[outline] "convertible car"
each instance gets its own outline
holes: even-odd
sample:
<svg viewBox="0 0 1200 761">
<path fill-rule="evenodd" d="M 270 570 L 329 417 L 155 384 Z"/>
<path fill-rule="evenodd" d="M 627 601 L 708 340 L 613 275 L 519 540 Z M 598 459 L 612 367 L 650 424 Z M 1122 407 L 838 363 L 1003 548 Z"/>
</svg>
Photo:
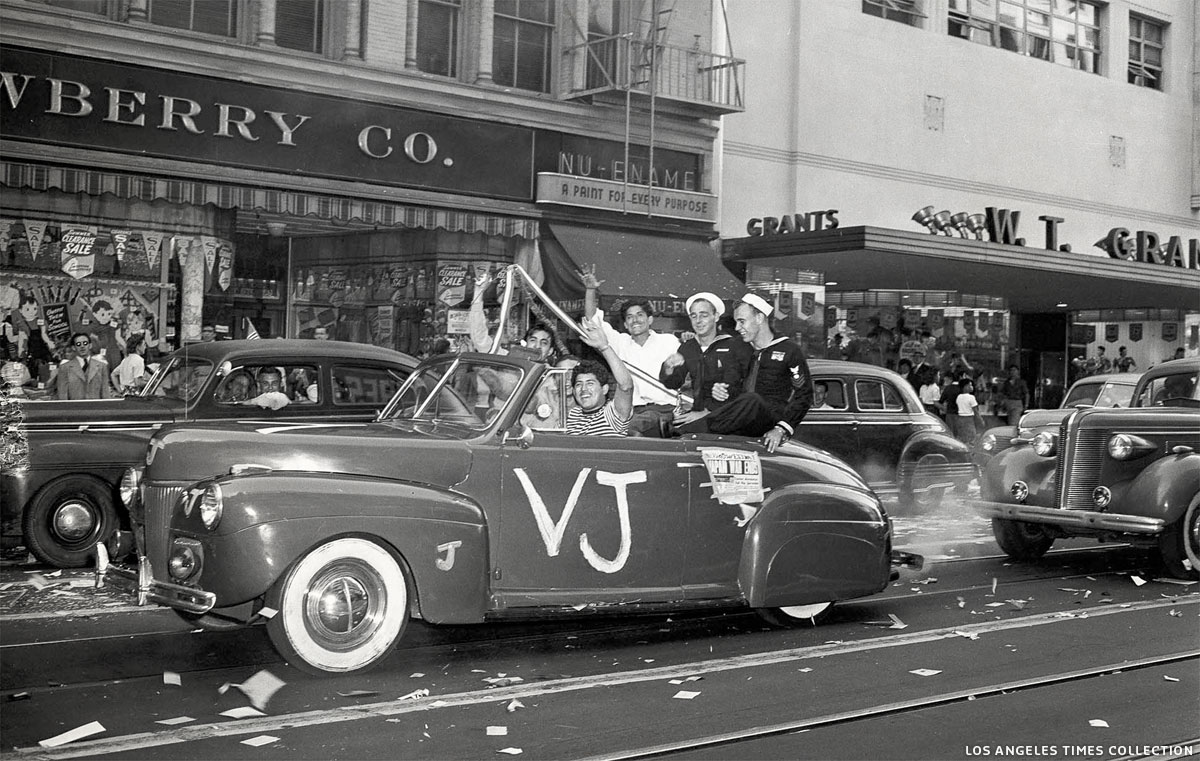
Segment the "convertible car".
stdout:
<svg viewBox="0 0 1200 761">
<path fill-rule="evenodd" d="M 275 648 L 295 667 L 319 675 L 367 670 L 389 655 L 412 617 L 432 623 L 461 624 L 513 617 L 653 611 L 720 606 L 749 606 L 778 624 L 815 622 L 837 601 L 879 593 L 894 576 L 893 563 L 919 565 L 920 558 L 892 552 L 890 519 L 863 479 L 841 460 L 803 444 L 789 443 L 769 454 L 758 442 L 739 437 L 615 438 L 569 435 L 563 426 L 571 403 L 568 372 L 512 356 L 465 354 L 431 358 L 414 372 L 377 421 L 368 425 L 184 425 L 162 430 L 149 443 L 144 466 L 128 470 L 121 485 L 138 545 L 137 567 L 109 563 L 103 551 L 97 582 L 173 609 L 203 627 L 218 628 L 264 622 Z"/>
<path fill-rule="evenodd" d="M 292 422 L 312 421 L 367 422 L 375 418 L 418 362 L 412 357 L 395 351 L 355 343 L 307 340 L 240 340 L 192 344 L 169 355 L 140 394 L 116 399 L 79 401 L 32 401 L 22 404 L 30 464 L 26 470 L 0 473 L 0 500 L 5 544 L 22 542 L 40 561 L 63 568 L 87 565 L 97 543 L 109 537 L 122 521 L 117 506 L 117 485 L 125 469 L 144 460 L 147 442 L 157 429 L 174 422 L 201 420 Z"/>
</svg>

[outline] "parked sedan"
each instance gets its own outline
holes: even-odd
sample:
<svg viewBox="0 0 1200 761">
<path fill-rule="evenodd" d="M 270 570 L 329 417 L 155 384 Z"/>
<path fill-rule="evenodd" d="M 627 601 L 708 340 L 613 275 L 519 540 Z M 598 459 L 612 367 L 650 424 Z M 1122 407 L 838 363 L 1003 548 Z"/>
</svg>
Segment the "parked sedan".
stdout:
<svg viewBox="0 0 1200 761">
<path fill-rule="evenodd" d="M 1130 408 L 1093 407 L 1071 411 L 1056 430 L 1040 431 L 1028 446 L 1015 447 L 1000 453 L 986 468 L 982 482 L 983 512 L 992 518 L 994 535 L 1002 550 L 1015 559 L 1035 559 L 1046 553 L 1058 537 L 1086 536 L 1156 547 L 1168 572 L 1182 578 L 1196 578 L 1200 569 L 1200 359 L 1168 361 L 1145 372 L 1137 383 Z"/>
<path fill-rule="evenodd" d="M 62 568 L 86 565 L 95 545 L 112 534 L 121 522 L 117 507 L 117 484 L 125 468 L 144 460 L 148 439 L 165 424 L 193 420 L 268 421 L 274 424 L 317 421 L 364 422 L 374 419 L 417 363 L 415 359 L 392 350 L 346 342 L 283 340 L 220 341 L 186 346 L 168 357 L 140 394 L 119 399 L 79 401 L 34 401 L 23 404 L 30 465 L 25 471 L 0 473 L 0 501 L 3 507 L 3 538 L 9 544 L 21 541 L 42 561 Z"/>
<path fill-rule="evenodd" d="M 754 439 L 705 435 L 671 439 L 569 435 L 563 426 L 571 400 L 566 372 L 511 356 L 466 354 L 433 358 L 417 369 L 378 421 L 363 427 L 175 426 L 154 436 L 143 468 L 128 471 L 123 486 L 140 546 L 137 568 L 100 564 L 100 580 L 212 627 L 263 620 L 274 646 L 292 665 L 317 675 L 368 670 L 391 652 L 411 617 L 445 625 L 552 614 L 567 616 L 725 606 L 753 607 L 777 623 L 813 622 L 836 602 L 880 592 L 892 578 L 891 523 L 878 498 L 849 466 L 826 452 L 791 442 L 770 453 Z M 494 404 L 475 397 L 481 383 L 493 391 Z"/>
<path fill-rule="evenodd" d="M 1000 426 L 987 429 L 976 444 L 976 461 L 981 468 L 999 452 L 1013 445 L 1027 443 L 1038 433 L 1044 430 L 1054 430 L 1072 410 L 1090 407 L 1129 407 L 1140 373 L 1117 373 L 1092 375 L 1081 379 L 1072 384 L 1059 407 L 1055 409 L 1035 409 L 1026 411 L 1015 426 Z"/>
<path fill-rule="evenodd" d="M 879 494 L 898 493 L 902 503 L 928 508 L 937 506 L 949 491 L 962 491 L 977 474 L 969 448 L 953 437 L 943 421 L 926 411 L 911 385 L 896 373 L 876 366 L 861 363 L 829 360 L 810 360 L 809 366 L 817 396 L 825 398 L 811 409 L 800 426 L 797 437 L 804 442 L 828 451 L 849 463 Z"/>
</svg>

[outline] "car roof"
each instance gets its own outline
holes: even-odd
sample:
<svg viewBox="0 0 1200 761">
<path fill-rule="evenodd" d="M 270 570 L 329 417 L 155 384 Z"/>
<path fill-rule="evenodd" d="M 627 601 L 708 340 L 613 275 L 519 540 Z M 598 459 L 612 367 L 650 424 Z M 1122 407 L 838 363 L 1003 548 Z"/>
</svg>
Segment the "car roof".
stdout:
<svg viewBox="0 0 1200 761">
<path fill-rule="evenodd" d="M 1077 385 L 1093 383 L 1105 384 L 1104 383 L 1114 382 L 1120 385 L 1135 385 L 1142 375 L 1141 373 L 1133 373 L 1127 372 L 1123 373 L 1093 374 L 1079 379 L 1072 385 L 1072 388 Z"/>
<path fill-rule="evenodd" d="M 808 359 L 810 375 L 825 374 L 856 375 L 860 376 L 885 377 L 895 381 L 904 381 L 903 377 L 894 371 L 875 365 L 865 363 L 839 360 L 815 359 Z"/>
<path fill-rule="evenodd" d="M 410 368 L 414 367 L 419 363 L 414 357 L 391 349 L 355 342 L 308 339 L 243 339 L 188 344 L 172 353 L 172 356 L 184 356 L 208 360 L 215 363 L 228 360 L 236 364 L 246 358 L 260 358 L 304 356 L 316 359 L 371 360 L 401 365 Z"/>
<path fill-rule="evenodd" d="M 1174 375 L 1183 372 L 1200 372 L 1200 357 L 1186 357 L 1178 360 L 1169 360 L 1154 366 L 1146 371 L 1141 377 L 1147 379 L 1170 375 Z"/>
</svg>

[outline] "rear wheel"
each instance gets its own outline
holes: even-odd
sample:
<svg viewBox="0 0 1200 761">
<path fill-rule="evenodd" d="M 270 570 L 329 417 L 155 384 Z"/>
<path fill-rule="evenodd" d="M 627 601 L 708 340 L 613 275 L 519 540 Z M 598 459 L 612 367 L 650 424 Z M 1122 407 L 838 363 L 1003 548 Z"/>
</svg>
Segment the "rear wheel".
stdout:
<svg viewBox="0 0 1200 761">
<path fill-rule="evenodd" d="M 273 644 L 290 664 L 311 674 L 324 675 L 360 672 L 371 668 L 391 653 L 407 626 L 409 601 L 408 583 L 400 561 L 378 543 L 362 538 L 341 538 L 317 547 L 300 559 L 273 585 L 266 598 L 266 605 L 279 611 L 266 623 Z"/>
<path fill-rule="evenodd" d="M 1196 495 L 1192 500 L 1183 517 L 1168 527 L 1159 538 L 1159 549 L 1166 571 L 1173 577 L 1183 579 L 1200 579 L 1200 495 Z"/>
<path fill-rule="evenodd" d="M 834 601 L 803 605 L 756 609 L 760 616 L 765 620 L 774 625 L 784 627 L 815 626 L 827 621 L 832 612 Z"/>
<path fill-rule="evenodd" d="M 1042 526 L 1026 522 L 1007 519 L 992 518 L 993 534 L 1000 548 L 1010 557 L 1017 560 L 1035 560 L 1044 556 L 1054 542 L 1054 538 Z"/>
<path fill-rule="evenodd" d="M 96 478 L 83 475 L 70 475 L 54 481 L 45 486 L 31 502 L 24 515 L 22 526 L 26 546 L 40 561 L 61 568 L 82 567 L 92 562 L 96 544 L 105 540 L 118 528 L 119 519 L 114 504 L 113 487 Z"/>
</svg>

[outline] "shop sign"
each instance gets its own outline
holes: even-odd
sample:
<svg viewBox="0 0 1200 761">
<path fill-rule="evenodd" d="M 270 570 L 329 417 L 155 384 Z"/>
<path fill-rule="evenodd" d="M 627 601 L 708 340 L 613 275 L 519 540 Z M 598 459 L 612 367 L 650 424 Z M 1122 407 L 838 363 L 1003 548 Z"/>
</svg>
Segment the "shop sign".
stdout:
<svg viewBox="0 0 1200 761">
<path fill-rule="evenodd" d="M 549 203 L 625 212 L 646 213 L 652 216 L 711 222 L 716 221 L 716 195 L 678 190 L 663 187 L 629 184 L 609 180 L 593 179 L 558 173 L 538 172 L 536 202 Z"/>
<path fill-rule="evenodd" d="M 61 342 L 69 340 L 71 329 L 69 307 L 68 303 L 43 304 L 44 326 L 48 335 L 56 342 Z"/>
<path fill-rule="evenodd" d="M 702 167 L 699 155 L 658 147 L 654 151 L 654 166 L 649 166 L 649 152 L 646 147 L 635 144 L 626 145 L 620 142 L 602 140 L 577 135 L 539 130 L 536 134 L 535 162 L 536 170 L 580 177 L 693 192 L 701 191 L 698 182 Z"/>
<path fill-rule="evenodd" d="M 63 232 L 61 252 L 62 271 L 76 279 L 82 279 L 92 274 L 95 267 L 95 258 L 92 249 L 98 234 L 87 229 L 70 229 Z"/>
<path fill-rule="evenodd" d="M 1119 340 L 1119 324 L 1105 324 L 1105 341 L 1109 343 L 1115 342 Z"/>
<path fill-rule="evenodd" d="M 810 317 L 815 313 L 816 303 L 814 293 L 805 291 L 801 293 L 801 314 L 806 317 Z"/>
<path fill-rule="evenodd" d="M 1138 322 L 1136 323 L 1130 323 L 1129 328 L 1129 337 L 1132 342 L 1139 342 L 1143 336 L 1143 323 Z"/>
<path fill-rule="evenodd" d="M 466 298 L 466 277 L 469 264 L 461 262 L 452 262 L 438 264 L 438 276 L 437 297 L 440 302 L 449 306 L 455 306 L 461 304 Z"/>
<path fill-rule="evenodd" d="M 1161 243 L 1159 233 L 1139 229 L 1134 235 L 1127 228 L 1116 227 L 1111 229 L 1100 245 L 1112 258 L 1156 264 L 1185 269 L 1200 269 L 1200 239 L 1193 238 L 1188 241 L 1188 248 L 1185 253 L 1183 239 L 1177 235 L 1170 237 L 1165 244 Z"/>
<path fill-rule="evenodd" d="M 1161 329 L 1161 335 L 1163 340 L 1169 342 L 1173 342 L 1177 340 L 1178 336 L 1178 323 L 1174 322 L 1163 322 Z"/>
<path fill-rule="evenodd" d="M 10 140 L 130 153 L 144 156 L 398 186 L 478 194 L 527 201 L 532 183 L 533 129 L 281 88 L 9 46 L 0 50 L 0 133 Z"/>
<path fill-rule="evenodd" d="M 760 218 L 751 218 L 746 225 L 747 233 L 752 237 L 781 235 L 827 229 L 835 229 L 839 226 L 838 209 L 828 209 L 815 211 L 785 215 L 779 217 L 767 216 Z"/>
</svg>

